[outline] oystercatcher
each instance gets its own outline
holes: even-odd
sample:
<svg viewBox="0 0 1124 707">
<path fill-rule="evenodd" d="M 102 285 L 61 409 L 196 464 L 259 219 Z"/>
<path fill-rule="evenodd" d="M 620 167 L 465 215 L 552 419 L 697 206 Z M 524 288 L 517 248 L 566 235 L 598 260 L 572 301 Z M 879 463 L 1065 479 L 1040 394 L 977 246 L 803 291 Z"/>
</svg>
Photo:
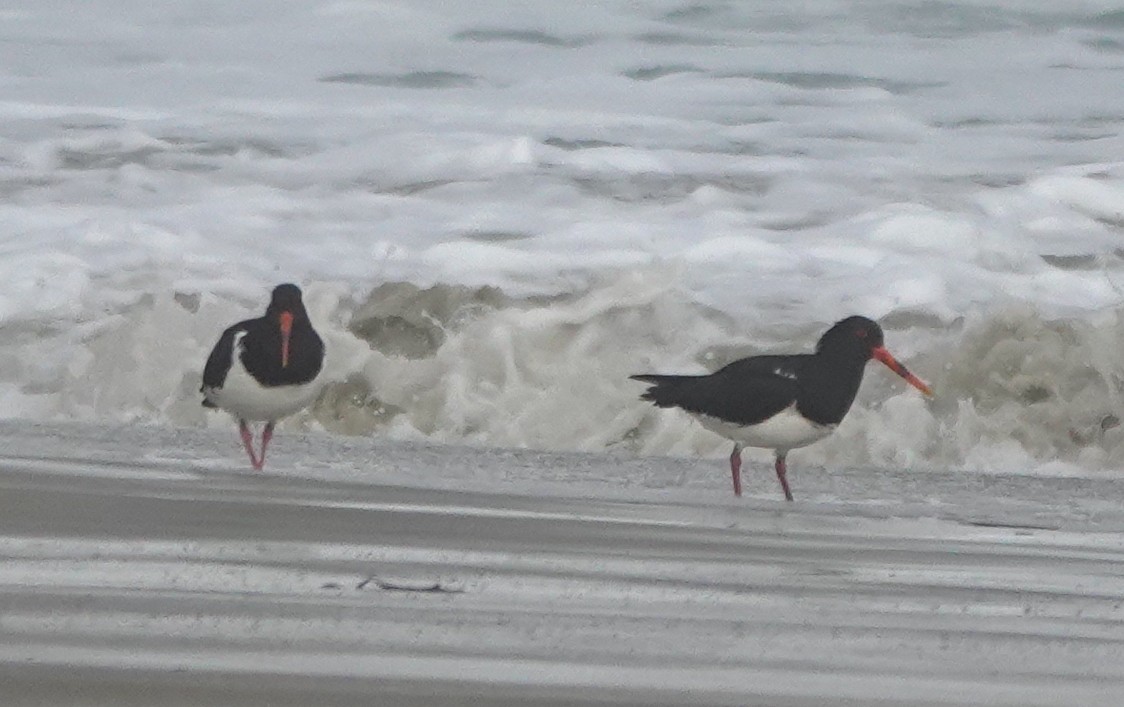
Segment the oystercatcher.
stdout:
<svg viewBox="0 0 1124 707">
<path fill-rule="evenodd" d="M 225 330 L 210 354 L 205 365 L 201 390 L 204 406 L 222 409 L 237 417 L 242 440 L 254 470 L 261 470 L 276 421 L 305 407 L 315 399 L 319 386 L 316 382 L 324 360 L 324 345 L 310 321 L 302 300 L 301 290 L 294 284 L 281 284 L 274 288 L 265 316 L 239 322 Z M 260 457 L 254 451 L 249 421 L 264 421 Z"/>
<path fill-rule="evenodd" d="M 652 384 L 640 398 L 663 408 L 677 407 L 693 415 L 705 428 L 736 442 L 729 458 L 735 496 L 741 496 L 741 451 L 744 445 L 775 450 L 775 470 L 787 502 L 793 499 L 786 476 L 786 455 L 790 450 L 806 446 L 829 435 L 846 415 L 859 389 L 866 362 L 875 357 L 926 395 L 932 395 L 930 388 L 899 363 L 884 347 L 883 331 L 877 323 L 865 317 L 852 316 L 835 323 L 819 340 L 813 354 L 755 356 L 738 360 L 709 375 L 694 376 L 642 374 L 630 378 Z"/>
</svg>

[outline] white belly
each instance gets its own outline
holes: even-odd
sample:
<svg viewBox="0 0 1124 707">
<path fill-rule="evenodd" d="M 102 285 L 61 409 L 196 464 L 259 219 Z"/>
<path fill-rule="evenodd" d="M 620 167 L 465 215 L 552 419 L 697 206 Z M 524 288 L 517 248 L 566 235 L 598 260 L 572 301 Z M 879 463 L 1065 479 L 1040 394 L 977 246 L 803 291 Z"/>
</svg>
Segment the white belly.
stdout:
<svg viewBox="0 0 1124 707">
<path fill-rule="evenodd" d="M 793 405 L 761 423 L 749 426 L 733 424 L 707 415 L 695 414 L 694 417 L 708 430 L 745 446 L 770 449 L 782 452 L 809 445 L 830 435 L 835 430 L 836 425 L 822 425 L 811 422 L 799 414 Z"/>
<path fill-rule="evenodd" d="M 220 408 L 241 419 L 252 421 L 273 421 L 295 413 L 311 404 L 320 392 L 321 376 L 306 384 L 272 387 L 265 387 L 250 376 L 239 362 L 235 360 L 221 388 L 209 388 L 204 391 L 205 397 Z"/>
</svg>

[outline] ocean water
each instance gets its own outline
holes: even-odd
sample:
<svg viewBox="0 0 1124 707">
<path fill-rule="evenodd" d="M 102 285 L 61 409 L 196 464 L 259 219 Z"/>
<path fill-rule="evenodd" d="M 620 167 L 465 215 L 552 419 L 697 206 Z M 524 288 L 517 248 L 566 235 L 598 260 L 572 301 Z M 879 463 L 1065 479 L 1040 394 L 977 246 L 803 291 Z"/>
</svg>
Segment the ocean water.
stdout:
<svg viewBox="0 0 1124 707">
<path fill-rule="evenodd" d="M 728 445 L 681 416 L 642 404 L 630 372 L 703 372 L 749 352 L 807 351 L 830 322 L 856 312 L 881 320 L 890 349 L 938 392 L 930 401 L 873 363 L 856 407 L 834 437 L 793 455 L 792 464 L 876 465 L 1045 474 L 1112 474 L 1124 461 L 1124 429 L 1116 425 L 1124 377 L 1124 13 L 1115 2 L 872 0 L 868 2 L 378 2 L 0 1 L 0 417 L 189 426 L 232 424 L 200 407 L 197 390 L 204 359 L 224 325 L 261 311 L 273 283 L 299 282 L 329 346 L 329 385 L 315 407 L 284 425 L 349 434 L 547 449 L 721 456 Z"/>
</svg>

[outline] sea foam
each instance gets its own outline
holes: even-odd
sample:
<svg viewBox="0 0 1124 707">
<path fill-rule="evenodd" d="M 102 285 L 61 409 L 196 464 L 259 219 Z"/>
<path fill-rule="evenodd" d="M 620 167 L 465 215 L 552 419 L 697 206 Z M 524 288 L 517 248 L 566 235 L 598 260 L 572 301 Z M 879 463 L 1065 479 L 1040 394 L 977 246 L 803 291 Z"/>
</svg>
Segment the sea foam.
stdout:
<svg viewBox="0 0 1124 707">
<path fill-rule="evenodd" d="M 855 409 L 835 436 L 799 453 L 809 464 L 886 464 L 996 470 L 1102 470 L 1118 465 L 1119 313 L 1124 279 L 1119 238 L 1124 206 L 1119 69 L 1124 68 L 1120 16 L 1109 3 L 951 2 L 938 7 L 901 0 L 838 5 L 638 3 L 573 10 L 550 3 L 308 3 L 247 0 L 233 8 L 198 2 L 155 2 L 126 13 L 99 1 L 74 8 L 22 7 L 3 16 L 10 31 L 0 42 L 0 225 L 0 416 L 36 419 L 133 420 L 176 425 L 229 424 L 198 407 L 198 375 L 208 350 L 226 324 L 258 313 L 272 284 L 299 281 L 330 346 L 329 387 L 314 408 L 288 422 L 345 432 L 540 448 L 720 455 L 726 443 L 677 416 L 641 405 L 628 375 L 643 370 L 705 372 L 740 354 L 809 350 L 831 321 L 857 312 L 881 320 L 893 350 L 939 391 L 931 402 L 872 365 Z"/>
</svg>

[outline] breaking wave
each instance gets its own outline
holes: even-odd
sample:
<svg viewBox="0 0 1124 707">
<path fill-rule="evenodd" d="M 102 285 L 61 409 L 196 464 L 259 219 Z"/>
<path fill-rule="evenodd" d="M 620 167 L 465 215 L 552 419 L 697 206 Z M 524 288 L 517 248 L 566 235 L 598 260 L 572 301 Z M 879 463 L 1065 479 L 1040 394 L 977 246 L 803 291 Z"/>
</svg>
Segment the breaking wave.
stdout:
<svg viewBox="0 0 1124 707">
<path fill-rule="evenodd" d="M 655 454 L 720 456 L 729 444 L 674 411 L 659 410 L 637 400 L 643 386 L 627 379 L 631 373 L 654 371 L 700 373 L 753 353 L 809 350 L 826 322 L 748 325 L 694 301 L 666 271 L 617 274 L 576 294 L 517 297 L 496 288 L 385 282 L 363 297 L 339 283 L 317 283 L 306 288 L 309 310 L 328 343 L 327 386 L 314 406 L 283 425 L 338 433 L 497 446 Z M 1124 324 L 1118 311 L 1102 311 L 1069 318 L 1047 318 L 1033 306 L 1010 304 L 944 324 L 935 316 L 885 316 L 887 346 L 933 386 L 937 395 L 927 400 L 876 364 L 869 365 L 863 388 L 850 414 L 832 438 L 794 453 L 803 463 L 1065 474 L 1116 468 L 1124 461 L 1124 432 L 1118 424 L 1124 366 Z M 202 363 L 223 326 L 257 312 L 261 303 L 199 293 L 170 291 L 139 296 L 119 310 L 70 326 L 46 322 L 8 322 L 0 351 L 0 406 L 7 417 L 125 421 L 187 425 L 227 425 L 227 417 L 201 409 L 197 392 Z"/>
</svg>

